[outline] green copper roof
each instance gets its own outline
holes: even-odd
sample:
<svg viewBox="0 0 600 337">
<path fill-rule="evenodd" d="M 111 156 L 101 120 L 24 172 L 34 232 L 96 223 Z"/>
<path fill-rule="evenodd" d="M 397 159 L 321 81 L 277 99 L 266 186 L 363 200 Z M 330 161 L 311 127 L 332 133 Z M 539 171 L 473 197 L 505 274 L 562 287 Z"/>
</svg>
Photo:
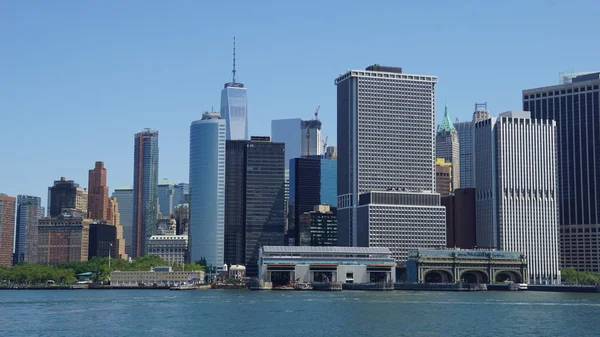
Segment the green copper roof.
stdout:
<svg viewBox="0 0 600 337">
<path fill-rule="evenodd" d="M 175 184 L 174 182 L 169 180 L 170 179 L 165 178 L 160 181 L 159 181 L 158 185 L 160 186 L 165 185 L 169 185 L 174 186 Z"/>
<path fill-rule="evenodd" d="M 444 116 L 440 125 L 438 126 L 437 131 L 439 132 L 444 131 L 449 132 L 453 130 L 455 130 L 455 128 L 448 113 L 448 107 L 449 106 L 445 105 L 445 111 Z"/>
</svg>

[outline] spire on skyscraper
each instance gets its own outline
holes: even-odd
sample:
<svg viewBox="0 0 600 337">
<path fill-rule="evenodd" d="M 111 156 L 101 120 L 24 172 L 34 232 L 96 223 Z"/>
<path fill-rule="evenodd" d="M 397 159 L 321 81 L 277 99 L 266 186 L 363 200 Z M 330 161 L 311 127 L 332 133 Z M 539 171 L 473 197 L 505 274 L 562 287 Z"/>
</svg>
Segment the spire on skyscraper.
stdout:
<svg viewBox="0 0 600 337">
<path fill-rule="evenodd" d="M 455 128 L 448 113 L 448 106 L 449 105 L 445 104 L 445 111 L 444 116 L 441 123 L 438 127 L 437 131 L 439 132 L 444 131 L 451 132 L 449 131 L 455 130 Z"/>
<path fill-rule="evenodd" d="M 235 64 L 236 59 L 235 56 L 236 56 L 235 51 L 235 35 L 233 38 L 233 62 L 232 79 L 232 83 L 234 83 L 236 82 L 235 77 L 236 73 Z"/>
</svg>

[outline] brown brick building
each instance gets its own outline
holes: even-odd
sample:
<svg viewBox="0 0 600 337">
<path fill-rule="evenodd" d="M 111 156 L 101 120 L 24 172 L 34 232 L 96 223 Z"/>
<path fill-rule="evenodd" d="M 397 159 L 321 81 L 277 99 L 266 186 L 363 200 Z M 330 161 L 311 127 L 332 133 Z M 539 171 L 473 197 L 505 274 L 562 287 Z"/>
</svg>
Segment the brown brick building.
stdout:
<svg viewBox="0 0 600 337">
<path fill-rule="evenodd" d="M 454 195 L 446 196 L 441 198 L 441 204 L 446 207 L 446 223 L 447 247 L 452 248 L 471 249 L 476 247 L 476 223 L 475 190 L 474 188 L 455 189 Z"/>
<path fill-rule="evenodd" d="M 70 215 L 61 215 L 57 217 L 47 218 L 39 219 L 37 250 L 37 256 L 36 263 L 53 264 L 67 262 L 71 262 L 88 261 L 89 238 L 90 224 L 92 220 Z"/>
<path fill-rule="evenodd" d="M 15 212 L 16 198 L 7 196 L 6 194 L 0 194 L 0 266 L 11 266 L 13 261 L 14 225 L 15 227 Z"/>
<path fill-rule="evenodd" d="M 107 215 L 109 204 L 108 200 L 107 173 L 103 162 L 97 161 L 95 164 L 95 169 L 89 170 L 88 191 L 88 218 L 100 220 L 109 220 Z"/>
</svg>

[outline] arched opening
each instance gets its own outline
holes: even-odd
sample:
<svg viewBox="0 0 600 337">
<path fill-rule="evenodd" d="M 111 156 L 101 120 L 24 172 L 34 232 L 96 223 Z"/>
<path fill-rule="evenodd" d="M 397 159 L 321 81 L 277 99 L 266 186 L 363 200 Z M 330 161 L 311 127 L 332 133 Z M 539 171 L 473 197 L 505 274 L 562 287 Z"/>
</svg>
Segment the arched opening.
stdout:
<svg viewBox="0 0 600 337">
<path fill-rule="evenodd" d="M 461 277 L 460 275 L 461 282 L 471 284 L 487 284 L 489 279 L 486 273 L 482 271 L 476 270 L 468 270 L 470 271 L 466 271 L 462 272 Z"/>
<path fill-rule="evenodd" d="M 431 270 L 433 271 L 429 271 L 424 275 L 424 279 L 425 283 L 453 283 L 451 274 L 449 272 L 442 270 Z"/>
<path fill-rule="evenodd" d="M 507 282 L 522 283 L 522 277 L 519 272 L 513 271 L 501 271 L 496 274 L 495 281 L 498 282 Z"/>
</svg>

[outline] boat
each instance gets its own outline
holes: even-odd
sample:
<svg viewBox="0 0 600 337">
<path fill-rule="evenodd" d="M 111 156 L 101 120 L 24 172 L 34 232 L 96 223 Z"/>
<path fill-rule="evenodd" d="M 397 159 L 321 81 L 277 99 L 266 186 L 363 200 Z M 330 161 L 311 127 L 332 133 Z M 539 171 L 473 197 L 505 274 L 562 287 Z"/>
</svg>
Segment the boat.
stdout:
<svg viewBox="0 0 600 337">
<path fill-rule="evenodd" d="M 305 283 L 297 282 L 296 284 L 295 282 L 294 289 L 297 290 L 312 290 L 312 287 L 310 283 Z"/>
<path fill-rule="evenodd" d="M 519 285 L 518 283 L 518 289 L 521 290 L 528 290 L 528 284 L 524 283 L 520 283 Z"/>
</svg>

